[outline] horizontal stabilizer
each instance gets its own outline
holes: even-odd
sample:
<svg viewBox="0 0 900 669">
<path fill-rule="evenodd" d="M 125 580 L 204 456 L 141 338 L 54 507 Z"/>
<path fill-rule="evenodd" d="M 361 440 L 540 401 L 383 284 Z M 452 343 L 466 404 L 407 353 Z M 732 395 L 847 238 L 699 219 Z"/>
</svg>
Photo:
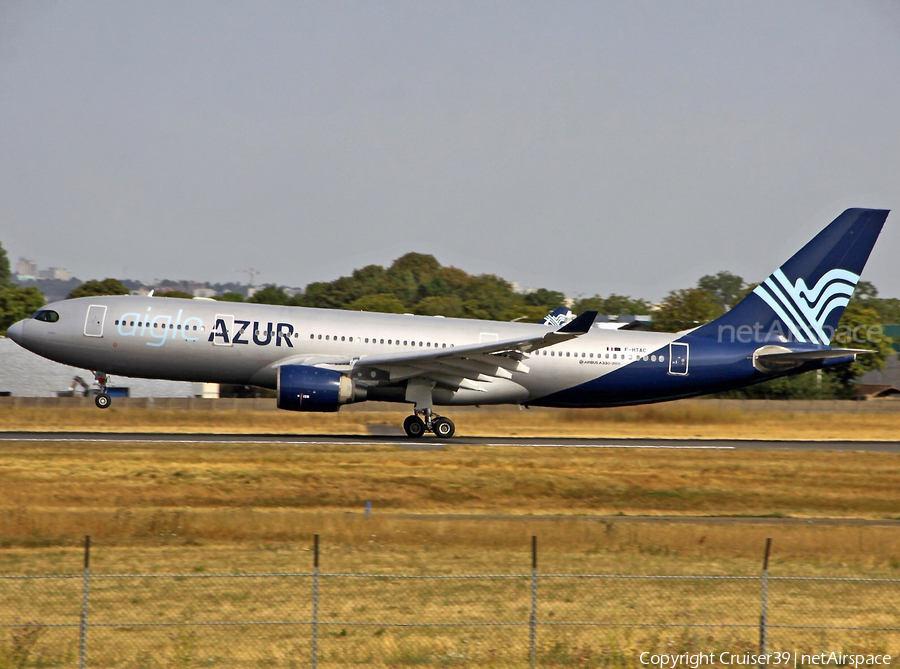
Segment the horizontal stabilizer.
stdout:
<svg viewBox="0 0 900 669">
<path fill-rule="evenodd" d="M 757 370 L 768 373 L 780 372 L 797 367 L 805 363 L 810 362 L 850 358 L 855 359 L 856 355 L 873 353 L 873 351 L 866 349 L 832 348 L 802 351 L 793 351 L 781 346 L 763 346 L 753 354 L 753 365 Z"/>
</svg>

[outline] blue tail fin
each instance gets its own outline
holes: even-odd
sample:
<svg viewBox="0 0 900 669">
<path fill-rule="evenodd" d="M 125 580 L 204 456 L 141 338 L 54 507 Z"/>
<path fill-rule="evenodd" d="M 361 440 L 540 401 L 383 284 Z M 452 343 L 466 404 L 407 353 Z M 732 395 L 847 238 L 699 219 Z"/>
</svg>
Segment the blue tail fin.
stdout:
<svg viewBox="0 0 900 669">
<path fill-rule="evenodd" d="M 721 337 L 723 332 L 750 326 L 757 340 L 791 340 L 828 346 L 888 214 L 887 210 L 849 209 L 844 212 L 725 315 L 697 330 L 694 334 Z"/>
<path fill-rule="evenodd" d="M 560 327 L 575 318 L 574 315 L 568 307 L 559 307 L 551 312 L 543 319 L 542 324 L 556 327 Z"/>
</svg>

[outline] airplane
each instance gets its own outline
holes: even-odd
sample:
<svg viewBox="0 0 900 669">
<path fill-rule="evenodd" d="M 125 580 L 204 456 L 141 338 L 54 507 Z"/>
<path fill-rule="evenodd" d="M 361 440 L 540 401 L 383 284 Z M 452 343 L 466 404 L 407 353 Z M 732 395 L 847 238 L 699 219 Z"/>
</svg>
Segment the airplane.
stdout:
<svg viewBox="0 0 900 669">
<path fill-rule="evenodd" d="M 402 427 L 412 439 L 431 433 L 444 440 L 455 435 L 455 423 L 434 411 L 436 406 L 507 404 L 553 407 L 605 407 L 658 402 L 724 391 L 788 375 L 850 363 L 867 350 L 829 345 L 889 211 L 872 209 L 847 209 L 721 318 L 695 328 L 669 333 L 598 327 L 593 311 L 536 324 L 421 316 L 143 296 L 84 297 L 50 304 L 8 328 L 8 336 L 24 348 L 52 360 L 93 371 L 99 390 L 95 405 L 105 409 L 112 402 L 106 391 L 110 374 L 160 379 L 252 385 L 277 389 L 277 408 L 295 411 L 331 412 L 346 404 L 365 401 L 405 402 L 413 406 Z"/>
</svg>

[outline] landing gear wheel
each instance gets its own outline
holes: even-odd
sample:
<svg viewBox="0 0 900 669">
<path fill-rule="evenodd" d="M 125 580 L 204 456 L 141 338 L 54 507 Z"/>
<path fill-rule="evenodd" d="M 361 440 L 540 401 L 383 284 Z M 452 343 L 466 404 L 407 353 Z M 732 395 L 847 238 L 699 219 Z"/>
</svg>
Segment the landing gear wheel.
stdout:
<svg viewBox="0 0 900 669">
<path fill-rule="evenodd" d="M 111 398 L 107 393 L 103 392 L 95 396 L 95 405 L 101 409 L 105 409 L 109 407 L 111 403 Z"/>
<path fill-rule="evenodd" d="M 442 417 L 434 421 L 433 430 L 436 436 L 443 439 L 449 439 L 455 434 L 455 425 L 450 419 Z"/>
<path fill-rule="evenodd" d="M 403 427 L 407 435 L 412 438 L 417 438 L 422 437 L 426 430 L 425 423 L 417 415 L 407 416 L 404 422 Z"/>
</svg>

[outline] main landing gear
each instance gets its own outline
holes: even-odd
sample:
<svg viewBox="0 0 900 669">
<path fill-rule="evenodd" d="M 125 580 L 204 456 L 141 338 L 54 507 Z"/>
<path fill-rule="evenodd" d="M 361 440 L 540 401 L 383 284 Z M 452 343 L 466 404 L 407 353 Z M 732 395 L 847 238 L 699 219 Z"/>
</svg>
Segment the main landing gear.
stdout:
<svg viewBox="0 0 900 669">
<path fill-rule="evenodd" d="M 412 438 L 420 438 L 427 432 L 433 432 L 438 438 L 447 439 L 453 436 L 455 432 L 455 425 L 450 419 L 437 415 L 432 411 L 433 401 L 432 391 L 435 383 L 424 378 L 413 378 L 408 381 L 405 396 L 406 401 L 414 404 L 414 414 L 406 419 L 403 426 L 407 435 Z"/>
<path fill-rule="evenodd" d="M 111 404 L 111 397 L 107 392 L 108 378 L 104 372 L 94 372 L 94 377 L 98 387 L 99 391 L 94 400 L 97 407 L 101 409 L 107 409 Z"/>
<path fill-rule="evenodd" d="M 418 438 L 423 436 L 427 432 L 433 432 L 438 438 L 447 439 L 453 436 L 455 432 L 455 424 L 448 418 L 436 415 L 429 409 L 423 410 L 416 410 L 415 414 L 406 418 L 403 425 L 405 431 L 408 436 L 412 438 Z M 420 418 L 419 413 L 424 417 Z"/>
</svg>

